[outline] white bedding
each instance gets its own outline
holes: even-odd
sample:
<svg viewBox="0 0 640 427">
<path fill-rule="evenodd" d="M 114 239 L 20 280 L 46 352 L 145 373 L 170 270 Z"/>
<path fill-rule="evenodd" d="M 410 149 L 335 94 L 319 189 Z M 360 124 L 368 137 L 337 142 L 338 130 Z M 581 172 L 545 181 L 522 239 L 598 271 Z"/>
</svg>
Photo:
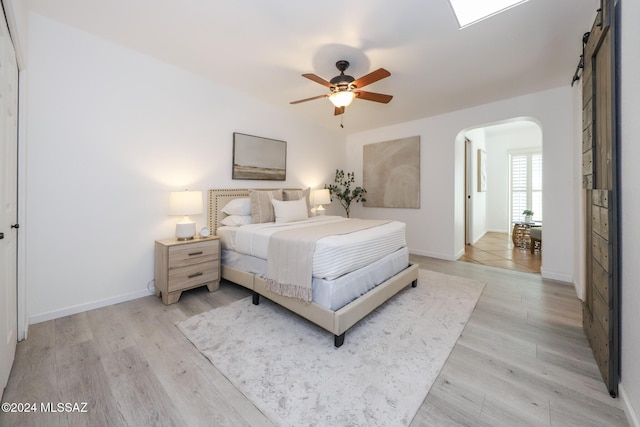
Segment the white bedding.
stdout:
<svg viewBox="0 0 640 427">
<path fill-rule="evenodd" d="M 312 287 L 314 302 L 331 310 L 335 311 L 361 296 L 379 284 L 406 268 L 409 262 L 409 255 L 408 248 L 404 247 L 360 269 L 331 280 L 318 278 L 313 278 Z M 266 270 L 266 260 L 224 249 L 221 253 L 221 261 L 223 265 L 264 277 Z"/>
<path fill-rule="evenodd" d="M 349 234 L 326 237 L 317 242 L 313 260 L 313 277 L 331 280 L 367 265 L 406 246 L 405 231 L 405 224 L 397 221 L 392 221 L 383 225 Z M 223 249 L 232 250 L 245 255 L 266 259 L 269 239 L 273 233 L 287 229 L 294 229 L 299 227 L 314 226 L 324 222 L 349 221 L 345 218 L 334 216 L 320 216 L 293 223 L 273 223 L 251 224 L 235 227 L 226 226 L 218 228 L 217 235 L 221 237 Z"/>
</svg>

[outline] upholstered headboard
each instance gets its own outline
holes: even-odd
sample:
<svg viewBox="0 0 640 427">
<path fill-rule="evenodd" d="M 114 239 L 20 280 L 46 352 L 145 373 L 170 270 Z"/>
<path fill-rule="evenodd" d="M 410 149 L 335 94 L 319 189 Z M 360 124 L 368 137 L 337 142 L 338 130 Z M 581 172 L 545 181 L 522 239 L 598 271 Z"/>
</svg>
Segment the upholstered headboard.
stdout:
<svg viewBox="0 0 640 427">
<path fill-rule="evenodd" d="M 221 225 L 222 220 L 226 215 L 221 211 L 227 203 L 234 199 L 249 197 L 249 189 L 208 189 L 209 196 L 208 217 L 209 227 L 214 234 Z"/>
<path fill-rule="evenodd" d="M 223 220 L 226 215 L 221 211 L 231 200 L 239 198 L 245 198 L 249 197 L 249 189 L 212 189 L 208 190 L 209 197 L 208 218 L 208 225 L 213 234 L 214 234 L 221 225 L 222 218 Z M 270 188 L 260 188 L 260 190 L 275 190 Z M 298 187 L 293 189 L 289 188 L 283 190 L 300 190 Z"/>
</svg>

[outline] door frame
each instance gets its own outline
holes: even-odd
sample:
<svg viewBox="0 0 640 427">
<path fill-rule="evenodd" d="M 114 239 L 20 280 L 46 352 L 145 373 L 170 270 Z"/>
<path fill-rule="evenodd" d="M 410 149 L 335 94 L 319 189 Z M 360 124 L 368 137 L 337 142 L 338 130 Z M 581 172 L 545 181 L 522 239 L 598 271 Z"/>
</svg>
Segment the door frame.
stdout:
<svg viewBox="0 0 640 427">
<path fill-rule="evenodd" d="M 472 196 L 473 180 L 472 166 L 473 156 L 471 152 L 472 141 L 466 137 L 464 137 L 465 151 L 465 189 L 464 193 L 465 201 L 465 245 L 470 245 L 474 243 L 470 240 L 473 235 L 473 198 Z"/>
<path fill-rule="evenodd" d="M 15 52 L 18 66 L 18 173 L 17 180 L 18 184 L 17 197 L 18 224 L 21 224 L 20 232 L 17 233 L 17 264 L 17 336 L 19 341 L 26 339 L 28 334 L 28 322 L 26 276 L 27 267 L 26 258 L 26 193 L 26 124 L 27 104 L 25 96 L 26 92 L 26 61 L 27 55 L 26 44 L 22 37 L 26 38 L 26 30 L 28 10 L 24 3 L 10 0 L 1 0 Z"/>
</svg>

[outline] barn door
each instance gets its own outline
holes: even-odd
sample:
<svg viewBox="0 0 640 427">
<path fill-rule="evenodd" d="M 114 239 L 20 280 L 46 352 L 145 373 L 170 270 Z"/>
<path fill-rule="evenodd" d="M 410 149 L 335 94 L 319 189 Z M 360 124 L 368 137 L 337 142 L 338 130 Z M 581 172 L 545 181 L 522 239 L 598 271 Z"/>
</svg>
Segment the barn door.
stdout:
<svg viewBox="0 0 640 427">
<path fill-rule="evenodd" d="M 583 80 L 583 186 L 586 192 L 586 290 L 583 308 L 583 326 L 603 378 L 611 395 L 615 397 L 618 392 L 619 342 L 618 337 L 619 321 L 619 310 L 618 291 L 619 287 L 617 215 L 617 178 L 615 72 L 614 0 L 603 0 L 599 11 L 585 46 Z"/>
</svg>

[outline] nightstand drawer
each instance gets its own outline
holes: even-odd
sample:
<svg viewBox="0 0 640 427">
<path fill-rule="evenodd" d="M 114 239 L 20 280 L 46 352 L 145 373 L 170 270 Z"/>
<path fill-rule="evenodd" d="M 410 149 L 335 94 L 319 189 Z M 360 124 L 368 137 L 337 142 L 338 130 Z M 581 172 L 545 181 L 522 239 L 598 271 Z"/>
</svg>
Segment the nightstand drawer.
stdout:
<svg viewBox="0 0 640 427">
<path fill-rule="evenodd" d="M 168 277 L 168 292 L 185 289 L 209 282 L 216 281 L 219 279 L 219 260 L 216 259 L 211 261 L 170 270 Z"/>
<path fill-rule="evenodd" d="M 212 261 L 219 258 L 219 246 L 217 241 L 207 241 L 184 245 L 174 246 L 169 248 L 169 269 L 173 269 L 204 262 Z"/>
<path fill-rule="evenodd" d="M 172 238 L 155 241 L 155 262 L 154 273 L 156 296 L 161 297 L 164 304 L 172 304 L 178 301 L 183 291 L 201 286 L 207 286 L 209 293 L 219 289 L 220 279 L 220 242 L 218 236 L 212 236 L 207 238 L 182 241 Z"/>
</svg>

